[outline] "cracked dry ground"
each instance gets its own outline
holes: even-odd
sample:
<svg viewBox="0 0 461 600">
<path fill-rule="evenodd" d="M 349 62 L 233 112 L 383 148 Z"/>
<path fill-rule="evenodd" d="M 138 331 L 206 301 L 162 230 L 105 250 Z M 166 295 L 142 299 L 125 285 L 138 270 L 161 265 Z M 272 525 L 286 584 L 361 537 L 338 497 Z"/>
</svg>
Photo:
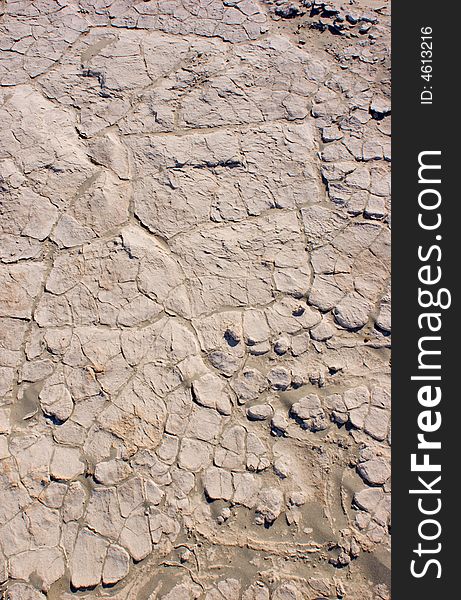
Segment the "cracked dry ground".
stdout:
<svg viewBox="0 0 461 600">
<path fill-rule="evenodd" d="M 113 0 L 9 0 L 2 2 L 0 71 L 1 91 L 0 394 L 0 580 L 5 600 L 58 600 L 108 598 L 119 600 L 217 600 L 388 599 L 390 503 L 389 361 L 390 357 L 389 218 L 390 113 L 389 94 L 389 8 L 387 0 L 325 3 L 198 0 L 143 1 Z"/>
</svg>

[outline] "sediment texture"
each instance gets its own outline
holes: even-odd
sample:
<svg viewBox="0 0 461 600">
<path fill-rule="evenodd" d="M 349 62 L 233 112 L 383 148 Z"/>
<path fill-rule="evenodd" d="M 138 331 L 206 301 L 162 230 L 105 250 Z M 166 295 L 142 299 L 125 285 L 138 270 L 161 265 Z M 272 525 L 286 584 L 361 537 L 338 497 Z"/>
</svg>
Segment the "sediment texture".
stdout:
<svg viewBox="0 0 461 600">
<path fill-rule="evenodd" d="M 389 12 L 388 1 L 322 2 L 63 0 L 2 2 L 0 76 L 1 81 L 0 356 L 0 576 L 6 600 L 31 600 L 110 597 L 119 600 L 215 600 L 388 599 L 390 480 L 389 380 L 390 316 L 390 183 Z"/>
</svg>

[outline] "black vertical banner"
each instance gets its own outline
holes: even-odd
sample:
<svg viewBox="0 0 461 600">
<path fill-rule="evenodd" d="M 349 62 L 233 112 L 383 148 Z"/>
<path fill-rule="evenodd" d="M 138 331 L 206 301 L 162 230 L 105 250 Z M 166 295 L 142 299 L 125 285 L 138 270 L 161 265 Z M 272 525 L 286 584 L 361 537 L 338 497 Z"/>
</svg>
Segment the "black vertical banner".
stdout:
<svg viewBox="0 0 461 600">
<path fill-rule="evenodd" d="M 459 35 L 451 25 L 449 12 L 432 1 L 420 0 L 416 2 L 393 2 L 392 42 L 393 182 L 393 250 L 392 267 L 393 289 L 393 406 L 392 595 L 393 600 L 438 600 L 458 589 L 458 542 L 460 538 L 459 497 L 461 432 L 457 421 L 460 392 L 455 385 L 459 379 L 459 345 L 457 341 L 459 307 L 459 245 L 461 240 L 460 213 L 461 195 L 458 141 L 460 133 L 459 80 Z"/>
</svg>

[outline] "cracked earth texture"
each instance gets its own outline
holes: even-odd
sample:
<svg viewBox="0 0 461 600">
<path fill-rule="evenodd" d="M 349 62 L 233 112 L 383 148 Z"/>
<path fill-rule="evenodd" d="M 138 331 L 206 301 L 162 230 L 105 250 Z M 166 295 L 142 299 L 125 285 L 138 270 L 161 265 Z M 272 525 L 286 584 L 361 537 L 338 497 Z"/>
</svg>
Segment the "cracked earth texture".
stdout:
<svg viewBox="0 0 461 600">
<path fill-rule="evenodd" d="M 0 294 L 0 582 L 4 600 L 59 600 L 105 598 L 117 600 L 316 600 L 320 599 L 385 600 L 389 599 L 390 455 L 390 116 L 389 83 L 390 8 L 387 0 L 316 1 L 194 0 L 5 0 L 1 3 Z"/>
</svg>

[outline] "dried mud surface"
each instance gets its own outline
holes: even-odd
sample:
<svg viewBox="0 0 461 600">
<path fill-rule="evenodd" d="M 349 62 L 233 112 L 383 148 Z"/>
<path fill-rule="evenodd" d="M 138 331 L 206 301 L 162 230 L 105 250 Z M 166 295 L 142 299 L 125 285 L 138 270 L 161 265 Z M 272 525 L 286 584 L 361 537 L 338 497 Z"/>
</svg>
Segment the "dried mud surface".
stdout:
<svg viewBox="0 0 461 600">
<path fill-rule="evenodd" d="M 105 598 L 117 600 L 251 600 L 388 599 L 390 566 L 390 90 L 390 8 L 388 0 L 315 1 L 197 0 L 4 0 L 1 4 L 0 295 L 0 581 L 4 600 L 59 600 Z"/>
</svg>

